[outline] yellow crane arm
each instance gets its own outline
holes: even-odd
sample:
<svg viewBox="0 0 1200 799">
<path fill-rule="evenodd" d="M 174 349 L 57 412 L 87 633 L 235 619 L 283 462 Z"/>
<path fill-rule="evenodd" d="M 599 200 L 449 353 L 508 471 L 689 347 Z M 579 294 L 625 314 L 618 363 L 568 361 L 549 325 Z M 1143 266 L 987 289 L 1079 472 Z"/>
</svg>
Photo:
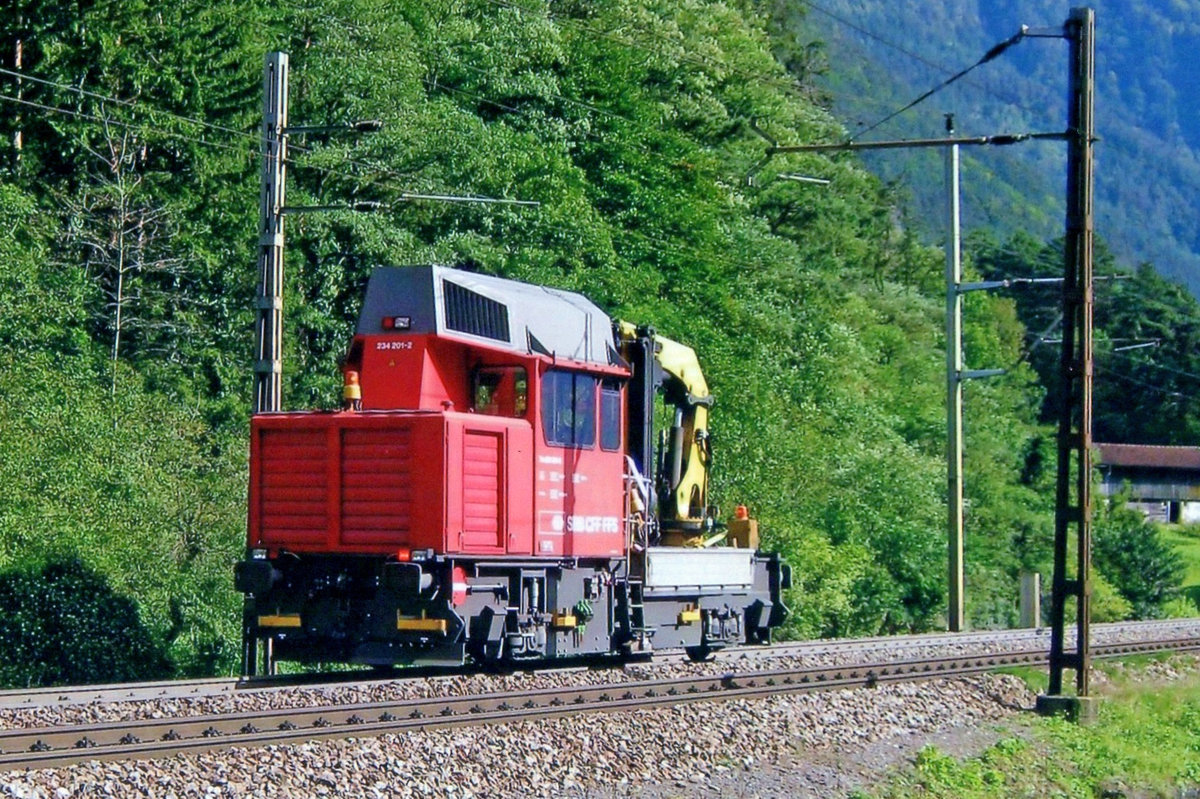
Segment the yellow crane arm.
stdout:
<svg viewBox="0 0 1200 799">
<path fill-rule="evenodd" d="M 659 522 L 664 531 L 677 530 L 686 534 L 701 534 L 706 527 L 708 478 L 711 455 L 709 447 L 708 410 L 713 401 L 694 349 L 651 331 L 640 330 L 628 322 L 617 322 L 618 339 L 628 342 L 648 334 L 653 343 L 655 363 L 661 371 L 661 387 L 666 401 L 674 407 L 674 415 L 660 448 L 659 464 L 660 504 Z"/>
<path fill-rule="evenodd" d="M 667 378 L 664 382 L 665 396 L 675 407 L 675 416 L 669 429 L 664 459 L 664 475 L 670 492 L 666 499 L 664 526 L 674 523 L 699 530 L 705 520 L 710 459 L 708 424 L 708 409 L 713 401 L 693 349 L 670 339 L 655 335 L 658 362 Z"/>
</svg>

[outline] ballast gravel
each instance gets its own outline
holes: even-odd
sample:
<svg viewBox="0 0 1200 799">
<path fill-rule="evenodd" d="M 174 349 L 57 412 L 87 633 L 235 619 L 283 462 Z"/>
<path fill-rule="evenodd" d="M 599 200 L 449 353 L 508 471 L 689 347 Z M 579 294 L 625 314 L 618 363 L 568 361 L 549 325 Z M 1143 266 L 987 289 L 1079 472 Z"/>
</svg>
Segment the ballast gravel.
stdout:
<svg viewBox="0 0 1200 799">
<path fill-rule="evenodd" d="M 585 714 L 566 718 L 250 749 L 243 748 L 150 761 L 93 762 L 62 769 L 0 774 L 1 796 L 17 799 L 65 799 L 69 797 L 161 797 L 169 799 L 200 797 L 335 797 L 342 799 L 394 797 L 552 797 L 825 796 L 853 789 L 882 746 L 905 752 L 928 736 L 951 730 L 977 731 L 1032 705 L 1034 698 L 1019 679 L 1004 675 L 983 676 L 763 699 L 706 702 L 612 714 Z"/>
<path fill-rule="evenodd" d="M 557 669 L 511 674 L 470 674 L 453 676 L 369 681 L 309 688 L 297 687 L 129 701 L 39 705 L 31 707 L 0 707 L 0 729 L 23 729 L 63 725 L 100 723 L 128 719 L 161 719 L 278 709 L 457 696 L 659 679 L 702 674 L 721 674 L 787 667 L 824 668 L 1013 651 L 1029 648 L 1028 638 L 1003 638 L 998 633 L 995 639 L 964 639 L 934 645 L 900 636 L 872 641 L 870 645 L 846 649 L 847 642 L 828 642 L 829 649 L 808 649 L 800 656 L 770 656 L 770 650 L 741 650 L 739 654 L 700 663 L 680 662 L 634 662 L 622 668 Z M 1123 627 L 1111 625 L 1097 630 L 1092 637 L 1095 643 L 1129 643 L 1163 634 L 1140 626 Z M 1200 635 L 1197 620 L 1179 620 L 1180 635 Z M 1044 631 L 1035 645 L 1048 647 L 1048 631 Z"/>
<path fill-rule="evenodd" d="M 884 685 L 873 689 L 781 696 L 764 700 L 700 702 L 666 708 L 344 740 L 223 751 L 155 760 L 91 763 L 55 770 L 0 772 L 0 799 L 65 799 L 69 797 L 338 797 L 603 797 L 778 796 L 799 797 L 841 795 L 877 779 L 929 741 L 968 755 L 990 744 L 1018 713 L 1035 701 L 1022 682 L 1010 676 L 984 675 L 970 678 Z M 24 728 L 136 718 L 168 718 L 217 713 L 494 692 L 678 677 L 686 674 L 739 672 L 799 664 L 809 667 L 862 664 L 1025 648 L 1029 642 L 919 644 L 899 638 L 858 648 L 815 651 L 763 661 L 736 657 L 701 663 L 643 663 L 619 669 L 583 669 L 382 681 L 302 689 L 290 688 L 131 702 L 84 703 L 0 709 L 0 728 Z M 1150 637 L 1147 631 L 1114 628 L 1096 634 L 1096 643 L 1129 642 Z M 1195 621 L 1180 624 L 1179 635 L 1196 635 Z M 1181 667 L 1164 665 L 1160 677 L 1168 678 Z M 1194 669 L 1197 660 L 1185 657 L 1183 671 Z"/>
</svg>

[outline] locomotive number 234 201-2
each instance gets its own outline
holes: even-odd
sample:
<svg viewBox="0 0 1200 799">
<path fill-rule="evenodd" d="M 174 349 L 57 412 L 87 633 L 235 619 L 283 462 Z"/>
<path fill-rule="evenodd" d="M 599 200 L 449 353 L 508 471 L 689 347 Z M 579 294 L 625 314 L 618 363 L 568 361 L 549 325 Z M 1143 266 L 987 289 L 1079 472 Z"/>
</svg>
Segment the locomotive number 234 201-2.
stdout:
<svg viewBox="0 0 1200 799">
<path fill-rule="evenodd" d="M 376 350 L 409 350 L 413 349 L 413 341 L 376 341 Z"/>
</svg>

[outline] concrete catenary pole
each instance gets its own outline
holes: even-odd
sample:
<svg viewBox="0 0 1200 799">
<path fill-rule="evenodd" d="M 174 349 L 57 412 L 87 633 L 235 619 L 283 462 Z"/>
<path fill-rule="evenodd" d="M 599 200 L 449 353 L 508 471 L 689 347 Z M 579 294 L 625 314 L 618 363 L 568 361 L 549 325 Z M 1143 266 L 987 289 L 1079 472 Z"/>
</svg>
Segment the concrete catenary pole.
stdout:
<svg viewBox="0 0 1200 799">
<path fill-rule="evenodd" d="M 264 117 L 262 133 L 263 156 L 260 207 L 258 274 L 256 312 L 253 410 L 255 414 L 281 411 L 283 278 L 284 274 L 284 216 L 287 145 L 288 83 L 288 54 L 280 52 L 267 53 L 264 68 Z"/>
<path fill-rule="evenodd" d="M 962 297 L 959 288 L 961 281 L 960 155 L 958 144 L 945 146 L 946 224 L 946 360 L 947 382 L 947 465 L 948 487 L 948 607 L 947 626 L 950 631 L 959 632 L 964 630 L 964 530 L 963 507 L 964 486 L 963 473 Z M 946 116 L 946 132 L 951 138 L 954 133 L 953 114 Z"/>
</svg>

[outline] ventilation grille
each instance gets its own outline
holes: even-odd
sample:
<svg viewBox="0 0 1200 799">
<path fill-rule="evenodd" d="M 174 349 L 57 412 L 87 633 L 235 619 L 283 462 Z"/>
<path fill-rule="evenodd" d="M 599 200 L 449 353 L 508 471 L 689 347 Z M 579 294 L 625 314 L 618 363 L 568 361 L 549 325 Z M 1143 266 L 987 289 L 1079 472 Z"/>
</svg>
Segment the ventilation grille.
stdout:
<svg viewBox="0 0 1200 799">
<path fill-rule="evenodd" d="M 463 504 L 463 521 L 461 542 L 465 550 L 503 548 L 503 521 L 501 500 L 503 491 L 502 472 L 503 436 L 497 432 L 465 430 L 463 438 L 463 459 L 461 472 Z"/>
<path fill-rule="evenodd" d="M 329 446 L 325 431 L 318 429 L 287 430 L 265 429 L 260 432 L 260 458 L 259 493 L 260 501 L 259 531 L 260 546 L 279 546 L 320 543 L 326 539 L 328 527 L 327 504 Z"/>
<path fill-rule="evenodd" d="M 411 532 L 413 451 L 411 427 L 395 429 L 345 429 L 342 433 L 341 501 L 342 525 L 342 542 L 350 544 L 397 544 L 407 542 Z"/>
<path fill-rule="evenodd" d="M 510 340 L 507 307 L 503 304 L 449 281 L 443 280 L 443 288 L 445 311 L 445 325 L 450 330 L 506 342 Z"/>
</svg>

